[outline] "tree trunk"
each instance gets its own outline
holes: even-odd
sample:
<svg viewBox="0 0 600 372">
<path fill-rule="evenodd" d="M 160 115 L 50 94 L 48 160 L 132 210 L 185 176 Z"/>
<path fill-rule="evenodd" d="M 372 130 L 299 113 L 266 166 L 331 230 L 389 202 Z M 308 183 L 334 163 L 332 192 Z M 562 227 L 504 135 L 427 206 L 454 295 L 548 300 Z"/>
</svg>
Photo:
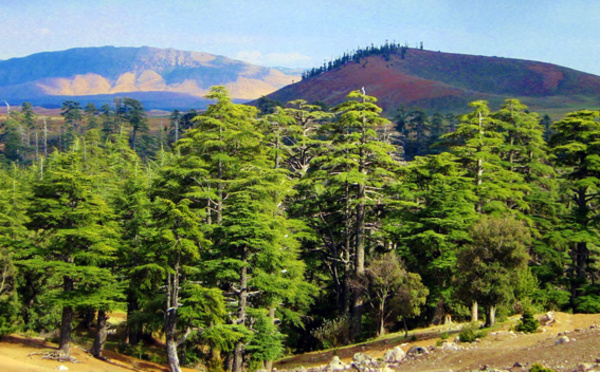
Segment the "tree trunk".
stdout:
<svg viewBox="0 0 600 372">
<path fill-rule="evenodd" d="M 273 324 L 275 323 L 275 313 L 276 309 L 275 306 L 271 306 L 269 309 L 269 317 Z M 271 360 L 269 360 L 265 362 L 265 368 L 267 372 L 271 372 L 273 368 L 273 361 Z"/>
<path fill-rule="evenodd" d="M 488 309 L 487 323 L 487 327 L 490 327 L 494 325 L 495 323 L 495 319 L 496 309 L 495 305 L 490 305 Z"/>
<path fill-rule="evenodd" d="M 176 254 L 174 269 L 174 274 L 167 274 L 167 298 L 166 309 L 164 319 L 164 325 L 167 361 L 171 372 L 181 372 L 177 350 L 178 341 L 177 338 L 177 331 L 176 327 L 177 323 L 178 298 L 179 284 L 179 255 Z"/>
<path fill-rule="evenodd" d="M 473 301 L 471 309 L 471 322 L 477 322 L 478 320 L 478 303 L 475 301 Z"/>
<path fill-rule="evenodd" d="M 379 337 L 384 335 L 385 333 L 385 303 L 386 302 L 382 301 L 381 302 L 379 310 L 379 329 L 377 335 Z"/>
<path fill-rule="evenodd" d="M 103 359 L 102 353 L 106 341 L 108 330 L 107 324 L 108 316 L 104 310 L 98 310 L 97 320 L 96 333 L 93 345 L 91 351 L 92 356 L 99 359 Z"/>
<path fill-rule="evenodd" d="M 73 316 L 74 312 L 72 306 L 64 306 L 62 310 L 61 324 L 60 333 L 60 337 L 59 350 L 62 355 L 63 353 L 65 358 L 70 357 L 70 344 L 72 332 L 72 324 Z"/>
<path fill-rule="evenodd" d="M 129 345 L 134 346 L 138 344 L 141 340 L 142 336 L 142 330 L 138 324 L 134 324 L 132 320 L 134 312 L 138 310 L 139 306 L 138 305 L 137 299 L 133 291 L 128 292 L 127 316 L 126 337 L 126 341 Z"/>
<path fill-rule="evenodd" d="M 248 283 L 248 269 L 246 264 L 248 259 L 248 247 L 243 247 L 242 257 L 243 265 L 241 269 L 240 278 L 239 304 L 238 313 L 238 317 L 235 323 L 245 326 L 247 305 L 248 291 L 247 285 Z M 235 346 L 232 372 L 242 372 L 243 368 L 245 345 L 244 341 L 239 341 Z"/>
<path fill-rule="evenodd" d="M 68 306 L 64 305 L 62 311 L 60 334 L 59 350 L 66 358 L 70 357 L 70 345 L 72 334 L 72 324 L 74 312 L 72 306 Z M 63 291 L 66 293 L 72 291 L 74 288 L 74 282 L 72 278 L 65 276 L 63 279 Z M 72 262 L 72 260 L 70 259 L 66 261 Z"/>
<path fill-rule="evenodd" d="M 362 329 L 362 311 L 364 300 L 364 296 L 361 283 L 362 283 L 364 279 L 365 269 L 364 265 L 365 259 L 365 184 L 359 184 L 358 197 L 359 202 L 356 208 L 355 251 L 355 280 L 358 282 L 354 289 L 354 293 L 352 313 L 353 321 L 353 329 L 352 336 L 355 341 L 360 336 Z"/>
</svg>

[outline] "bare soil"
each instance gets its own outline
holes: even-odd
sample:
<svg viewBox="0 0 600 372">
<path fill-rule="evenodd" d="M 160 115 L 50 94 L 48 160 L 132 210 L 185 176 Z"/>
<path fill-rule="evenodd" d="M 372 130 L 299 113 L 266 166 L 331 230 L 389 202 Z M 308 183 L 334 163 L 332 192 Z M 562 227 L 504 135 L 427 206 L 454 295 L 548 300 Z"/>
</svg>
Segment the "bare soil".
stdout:
<svg viewBox="0 0 600 372">
<path fill-rule="evenodd" d="M 0 338 L 0 371 L 7 372 L 19 371 L 28 372 L 57 371 L 61 365 L 69 369 L 67 371 L 84 372 L 128 372 L 132 371 L 165 372 L 170 371 L 167 367 L 154 363 L 119 354 L 111 351 L 105 351 L 104 355 L 109 359 L 105 361 L 94 358 L 81 347 L 76 345 L 71 345 L 71 354 L 78 362 L 59 361 L 50 359 L 44 359 L 44 354 L 56 352 L 58 346 L 37 338 L 28 338 L 15 335 Z M 190 372 L 195 370 L 183 368 L 182 370 Z"/>
<path fill-rule="evenodd" d="M 389 335 L 385 338 L 360 345 L 322 352 L 299 355 L 279 361 L 275 366 L 279 369 L 292 369 L 301 366 L 307 368 L 325 365 L 336 355 L 344 362 L 349 364 L 354 354 L 358 352 L 364 353 L 375 359 L 382 357 L 385 351 L 399 345 L 406 351 L 413 346 L 434 348 L 429 354 L 411 358 L 405 358 L 399 365 L 391 367 L 403 371 L 461 371 L 490 370 L 495 369 L 517 371 L 528 371 L 535 363 L 560 371 L 569 371 L 593 369 L 600 371 L 600 314 L 577 314 L 555 313 L 556 322 L 549 326 L 541 327 L 540 332 L 532 334 L 523 334 L 511 332 L 519 317 L 513 318 L 491 331 L 487 336 L 472 344 L 460 343 L 463 350 L 443 350 L 435 345 L 441 340 L 440 336 L 444 333 L 459 330 L 460 324 L 450 328 L 442 326 L 411 332 L 418 340 L 412 343 L 402 342 L 398 335 Z M 558 339 L 564 335 L 569 338 L 569 342 L 557 344 Z M 584 368 L 579 366 L 583 363 L 589 364 Z M 449 342 L 457 335 L 451 334 Z"/>
</svg>

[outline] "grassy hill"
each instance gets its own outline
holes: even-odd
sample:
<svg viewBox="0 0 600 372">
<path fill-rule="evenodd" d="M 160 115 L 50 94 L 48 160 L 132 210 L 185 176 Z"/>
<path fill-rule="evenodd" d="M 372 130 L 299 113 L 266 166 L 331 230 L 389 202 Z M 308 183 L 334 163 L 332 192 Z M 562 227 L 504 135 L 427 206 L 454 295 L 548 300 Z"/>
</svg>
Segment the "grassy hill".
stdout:
<svg viewBox="0 0 600 372">
<path fill-rule="evenodd" d="M 431 111 L 458 112 L 467 110 L 467 102 L 479 99 L 489 100 L 494 107 L 507 98 L 519 98 L 533 110 L 562 112 L 582 108 L 597 108 L 600 104 L 600 77 L 559 66 L 546 63 L 516 59 L 445 53 L 416 49 L 406 49 L 404 53 L 396 52 L 386 55 L 372 55 L 362 58 L 357 62 L 352 60 L 337 67 L 307 78 L 272 93 L 267 97 L 284 102 L 301 97 L 309 101 L 322 101 L 329 105 L 341 103 L 350 91 L 365 87 L 367 94 L 376 96 L 386 112 L 391 112 L 401 105 L 409 107 L 420 107 Z"/>
</svg>

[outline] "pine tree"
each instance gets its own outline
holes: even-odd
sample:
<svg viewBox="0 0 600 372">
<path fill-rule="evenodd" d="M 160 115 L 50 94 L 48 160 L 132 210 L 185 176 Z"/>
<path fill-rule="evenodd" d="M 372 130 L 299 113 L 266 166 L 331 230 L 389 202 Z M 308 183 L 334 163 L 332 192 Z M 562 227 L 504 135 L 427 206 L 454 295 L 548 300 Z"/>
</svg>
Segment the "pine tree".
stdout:
<svg viewBox="0 0 600 372">
<path fill-rule="evenodd" d="M 338 302 L 343 312 L 346 310 L 351 280 L 359 282 L 364 280 L 367 229 L 366 224 L 368 220 L 375 227 L 378 223 L 378 211 L 384 203 L 381 189 L 389 182 L 395 178 L 392 171 L 396 165 L 390 154 L 395 150 L 392 145 L 379 141 L 375 127 L 389 123 L 380 116 L 381 109 L 375 104 L 376 99 L 359 91 L 354 91 L 348 95 L 348 100 L 335 108 L 337 120 L 323 127 L 323 133 L 326 137 L 328 149 L 323 155 L 312 160 L 318 169 L 311 175 L 313 182 L 313 189 L 316 194 L 306 206 L 310 215 L 309 223 L 319 234 L 328 235 L 322 239 L 328 246 L 327 257 L 342 261 L 340 268 L 338 263 L 327 263 L 338 288 Z M 363 294 L 356 285 L 353 295 L 352 308 L 354 338 L 360 336 L 361 329 Z"/>
<path fill-rule="evenodd" d="M 593 222 L 597 214 L 596 212 L 600 179 L 600 129 L 599 112 L 584 110 L 567 114 L 566 116 L 552 125 L 554 133 L 550 142 L 551 150 L 555 157 L 559 175 L 565 182 L 568 188 L 568 203 L 572 205 L 570 214 L 563 223 L 565 227 L 564 237 L 567 242 L 572 265 L 570 280 L 571 284 L 571 307 L 576 308 L 576 300 L 585 294 L 585 286 L 594 274 L 588 270 L 598 258 L 597 247 L 600 243 L 598 232 Z"/>
<path fill-rule="evenodd" d="M 62 314 L 59 350 L 69 358 L 73 319 L 77 307 L 87 306 L 98 308 L 119 300 L 119 291 L 115 291 L 117 284 L 109 269 L 104 266 L 114 261 L 116 232 L 111 220 L 112 213 L 106 202 L 92 191 L 93 179 L 84 172 L 81 156 L 77 151 L 67 153 L 54 152 L 43 179 L 34 184 L 32 198 L 33 202 L 28 210 L 29 221 L 27 225 L 36 235 L 37 255 L 26 263 L 30 266 L 44 268 L 51 276 L 62 279 L 61 289 L 55 296 L 55 301 L 62 306 Z"/>
</svg>

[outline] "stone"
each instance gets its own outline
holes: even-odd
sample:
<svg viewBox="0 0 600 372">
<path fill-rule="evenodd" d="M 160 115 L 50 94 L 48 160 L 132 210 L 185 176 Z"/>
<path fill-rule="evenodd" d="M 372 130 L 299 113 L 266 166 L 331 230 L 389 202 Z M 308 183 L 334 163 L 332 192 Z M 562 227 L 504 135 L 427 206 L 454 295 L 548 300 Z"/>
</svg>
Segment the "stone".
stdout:
<svg viewBox="0 0 600 372">
<path fill-rule="evenodd" d="M 406 353 L 398 346 L 397 346 L 392 349 L 386 351 L 383 357 L 383 361 L 387 363 L 397 363 L 403 360 L 406 355 Z"/>
<path fill-rule="evenodd" d="M 457 344 L 449 342 L 445 342 L 441 345 L 441 349 L 443 350 L 454 351 L 462 350 L 462 347 Z"/>
<path fill-rule="evenodd" d="M 354 354 L 353 359 L 354 362 L 361 363 L 367 362 L 372 360 L 372 359 L 369 355 L 362 353 L 359 352 L 359 353 Z"/>
<path fill-rule="evenodd" d="M 63 371 L 68 371 L 68 367 L 64 366 L 65 365 L 60 365 L 58 368 L 58 370 Z"/>
<path fill-rule="evenodd" d="M 429 354 L 429 351 L 425 348 L 418 346 L 413 346 L 407 351 L 406 355 L 416 356 L 421 355 Z"/>
<path fill-rule="evenodd" d="M 338 356 L 334 356 L 327 366 L 327 369 L 333 371 L 340 371 L 345 369 L 347 367 L 346 366 L 341 360 Z"/>
<path fill-rule="evenodd" d="M 564 335 L 557 340 L 556 340 L 555 344 L 558 345 L 570 342 L 570 340 L 568 336 L 564 336 Z"/>
</svg>

